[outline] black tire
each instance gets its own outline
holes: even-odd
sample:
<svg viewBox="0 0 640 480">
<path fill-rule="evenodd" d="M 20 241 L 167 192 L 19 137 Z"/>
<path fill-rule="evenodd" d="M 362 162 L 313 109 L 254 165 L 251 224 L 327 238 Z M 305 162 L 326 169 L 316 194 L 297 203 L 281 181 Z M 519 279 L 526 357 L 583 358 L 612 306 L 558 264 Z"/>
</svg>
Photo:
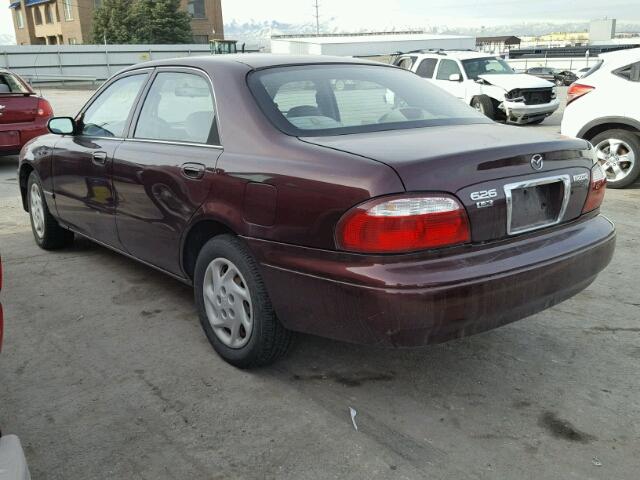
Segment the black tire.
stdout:
<svg viewBox="0 0 640 480">
<path fill-rule="evenodd" d="M 67 229 L 60 226 L 56 219 L 52 216 L 46 203 L 44 193 L 39 179 L 36 173 L 32 172 L 29 177 L 27 187 L 27 197 L 30 216 L 30 221 L 34 238 L 39 247 L 46 250 L 52 250 L 65 247 L 73 243 L 74 237 L 74 233 Z M 41 233 L 38 233 L 34 218 L 34 210 L 32 207 L 32 196 L 31 194 L 32 188 L 38 188 L 41 202 L 42 228 Z"/>
<path fill-rule="evenodd" d="M 611 129 L 598 134 L 589 141 L 595 146 L 608 139 L 617 139 L 623 141 L 629 146 L 635 157 L 635 163 L 625 177 L 619 181 L 607 180 L 607 187 L 616 189 L 626 187 L 634 183 L 640 176 L 640 133 L 635 133 L 630 131 L 617 129 Z"/>
<path fill-rule="evenodd" d="M 232 235 L 224 234 L 211 239 L 203 246 L 197 258 L 194 277 L 194 294 L 201 324 L 209 341 L 218 354 L 227 362 L 237 367 L 245 369 L 267 365 L 274 362 L 286 353 L 291 343 L 292 333 L 283 327 L 276 316 L 258 268 L 258 264 L 242 240 Z M 239 348 L 231 348 L 220 339 L 209 321 L 205 307 L 204 288 L 206 270 L 212 262 L 220 258 L 231 261 L 244 278 L 251 300 L 253 326 L 247 343 Z"/>
<path fill-rule="evenodd" d="M 496 120 L 496 113 L 493 102 L 490 97 L 485 95 L 481 95 L 473 98 L 471 102 L 471 106 L 492 120 Z"/>
</svg>

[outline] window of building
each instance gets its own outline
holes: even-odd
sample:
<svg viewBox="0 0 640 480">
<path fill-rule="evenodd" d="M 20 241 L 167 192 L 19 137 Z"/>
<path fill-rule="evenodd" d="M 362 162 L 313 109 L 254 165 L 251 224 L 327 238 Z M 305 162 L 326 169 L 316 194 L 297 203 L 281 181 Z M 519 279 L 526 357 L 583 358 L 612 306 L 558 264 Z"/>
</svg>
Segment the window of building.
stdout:
<svg viewBox="0 0 640 480">
<path fill-rule="evenodd" d="M 215 113 L 213 99 L 208 80 L 199 75 L 176 72 L 164 72 L 157 75 L 146 97 L 137 125 L 134 138 L 208 144 L 220 144 L 215 126 Z"/>
<path fill-rule="evenodd" d="M 424 78 L 432 78 L 435 68 L 438 59 L 432 58 L 428 58 L 423 60 L 422 61 L 415 72 L 419 75 Z"/>
<path fill-rule="evenodd" d="M 118 79 L 106 88 L 84 113 L 82 117 L 82 135 L 104 137 L 122 137 L 133 105 L 140 91 L 146 80 L 148 74 L 137 74 Z"/>
<path fill-rule="evenodd" d="M 438 68 L 437 79 L 440 80 L 449 80 L 451 74 L 458 74 L 462 77 L 460 69 L 456 61 L 444 59 L 443 61 L 442 59 Z"/>
<path fill-rule="evenodd" d="M 63 0 L 64 17 L 66 21 L 73 20 L 72 4 L 72 0 Z"/>
<path fill-rule="evenodd" d="M 193 43 L 198 44 L 205 44 L 209 43 L 209 36 L 207 35 L 193 35 L 192 37 L 193 39 Z"/>
<path fill-rule="evenodd" d="M 77 43 L 77 39 L 75 38 L 69 38 L 68 40 L 68 44 L 71 45 L 76 45 Z"/>
<path fill-rule="evenodd" d="M 52 11 L 49 4 L 45 4 L 44 8 L 45 18 L 45 22 L 48 24 L 50 24 L 54 22 Z"/>
<path fill-rule="evenodd" d="M 39 7 L 35 7 L 33 10 L 34 23 L 37 25 L 41 25 L 42 23 L 42 17 L 41 12 Z"/>
<path fill-rule="evenodd" d="M 15 10 L 16 20 L 16 24 L 17 28 L 22 29 L 24 28 L 24 20 L 23 13 L 21 8 L 19 8 Z"/>
<path fill-rule="evenodd" d="M 188 0 L 187 9 L 189 14 L 194 18 L 205 18 L 205 7 L 204 0 Z"/>
</svg>

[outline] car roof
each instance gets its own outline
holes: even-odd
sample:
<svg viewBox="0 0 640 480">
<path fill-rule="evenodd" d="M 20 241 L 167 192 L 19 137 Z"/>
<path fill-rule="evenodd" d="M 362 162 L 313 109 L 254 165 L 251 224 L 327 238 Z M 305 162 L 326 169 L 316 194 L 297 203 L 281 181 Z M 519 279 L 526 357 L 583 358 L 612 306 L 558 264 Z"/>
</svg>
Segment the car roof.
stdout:
<svg viewBox="0 0 640 480">
<path fill-rule="evenodd" d="M 125 70 L 161 66 L 178 66 L 181 64 L 192 66 L 198 66 L 203 68 L 220 66 L 224 65 L 243 64 L 252 69 L 257 69 L 282 66 L 317 64 L 359 64 L 366 65 L 389 66 L 383 63 L 349 57 L 345 57 L 321 55 L 293 55 L 279 54 L 250 53 L 246 54 L 208 55 L 176 58 L 140 63 Z"/>
<path fill-rule="evenodd" d="M 494 58 L 497 56 L 492 54 L 467 50 L 433 50 L 435 51 L 410 53 L 404 54 L 410 56 L 416 56 L 419 58 L 447 58 L 463 60 L 478 58 Z"/>
<path fill-rule="evenodd" d="M 640 61 L 640 48 L 629 49 L 619 50 L 611 52 L 600 54 L 599 57 L 600 59 L 604 60 L 605 64 L 614 68 L 620 66 L 624 66 L 637 61 Z"/>
</svg>

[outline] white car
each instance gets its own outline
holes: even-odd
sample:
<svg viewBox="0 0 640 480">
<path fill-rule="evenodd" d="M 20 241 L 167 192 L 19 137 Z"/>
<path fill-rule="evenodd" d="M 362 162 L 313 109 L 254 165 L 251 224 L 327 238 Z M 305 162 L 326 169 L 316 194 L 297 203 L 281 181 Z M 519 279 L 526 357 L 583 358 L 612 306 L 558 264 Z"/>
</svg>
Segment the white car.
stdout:
<svg viewBox="0 0 640 480">
<path fill-rule="evenodd" d="M 594 145 L 601 164 L 606 173 L 609 186 L 613 188 L 623 188 L 635 182 L 640 175 L 640 47 L 600 55 L 600 62 L 585 76 L 569 88 L 567 96 L 567 105 L 560 129 L 563 135 L 582 138 L 588 140 Z"/>
<path fill-rule="evenodd" d="M 472 51 L 445 51 L 441 50 L 428 53 L 416 53 L 404 54 L 395 59 L 394 64 L 398 66 L 412 71 L 462 100 L 494 120 L 502 120 L 517 124 L 540 123 L 559 108 L 555 87 L 551 82 L 531 75 L 516 73 L 503 58 Z"/>
</svg>

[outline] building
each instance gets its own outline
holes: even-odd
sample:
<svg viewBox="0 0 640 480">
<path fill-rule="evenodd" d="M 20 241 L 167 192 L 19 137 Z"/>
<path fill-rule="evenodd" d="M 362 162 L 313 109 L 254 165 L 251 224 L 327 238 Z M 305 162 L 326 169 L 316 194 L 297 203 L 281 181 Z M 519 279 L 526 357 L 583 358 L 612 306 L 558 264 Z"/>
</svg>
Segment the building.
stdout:
<svg viewBox="0 0 640 480">
<path fill-rule="evenodd" d="M 10 4 L 13 18 L 17 45 L 23 45 L 80 44 L 91 43 L 91 36 L 93 13 L 101 4 L 101 0 L 13 0 Z M 182 7 L 190 13 L 192 17 L 191 23 L 193 35 L 193 43 L 207 43 L 211 40 L 223 38 L 223 23 L 221 5 L 221 0 L 181 0 Z"/>
<path fill-rule="evenodd" d="M 609 42 L 615 37 L 616 29 L 616 19 L 606 19 L 594 20 L 590 22 L 589 31 L 589 44 L 601 44 Z"/>
<path fill-rule="evenodd" d="M 476 48 L 480 51 L 488 53 L 502 54 L 507 52 L 512 48 L 518 48 L 521 43 L 521 39 L 514 36 L 490 36 L 486 37 L 476 37 Z"/>
<path fill-rule="evenodd" d="M 329 36 L 303 35 L 295 36 L 282 35 L 271 37 L 271 53 L 306 54 L 367 57 L 388 55 L 400 52 L 435 49 L 475 49 L 475 38 L 470 36 L 442 35 L 411 32 L 381 32 L 379 33 L 345 34 L 333 34 Z"/>
</svg>

